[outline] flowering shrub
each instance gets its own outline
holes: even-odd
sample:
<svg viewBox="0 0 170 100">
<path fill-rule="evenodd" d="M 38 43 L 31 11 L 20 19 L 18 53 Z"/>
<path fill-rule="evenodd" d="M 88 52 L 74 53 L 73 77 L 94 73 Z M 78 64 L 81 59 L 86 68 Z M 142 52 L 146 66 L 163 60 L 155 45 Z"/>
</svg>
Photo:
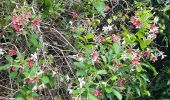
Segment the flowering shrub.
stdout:
<svg viewBox="0 0 170 100">
<path fill-rule="evenodd" d="M 3 66 L 1 66 L 1 70 L 9 69 L 9 76 L 11 80 L 16 81 L 16 82 L 18 86 L 18 91 L 15 95 L 15 98 L 20 100 L 26 98 L 30 98 L 38 96 L 39 92 L 43 91 L 44 90 L 48 87 L 49 88 L 53 85 L 53 81 L 52 77 L 54 76 L 54 72 L 50 68 L 51 63 L 49 62 L 52 62 L 51 56 L 44 53 L 46 51 L 42 51 L 43 45 L 43 44 L 39 42 L 40 30 L 40 19 L 36 14 L 36 13 L 32 11 L 30 7 L 27 7 L 27 5 L 25 5 L 18 8 L 19 9 L 14 9 L 12 16 L 12 35 L 16 35 L 15 36 L 18 40 L 15 41 L 19 41 L 24 35 L 26 44 L 25 46 L 28 46 L 29 50 L 32 54 L 28 53 L 27 53 L 16 46 L 12 44 L 11 49 L 7 50 L 1 48 L 1 55 L 5 56 L 5 58 L 8 62 Z M 10 41 L 16 40 L 12 38 Z M 6 38 L 10 37 L 10 35 L 9 34 Z M 20 8 L 21 9 L 23 10 L 21 12 Z M 44 57 L 41 56 L 43 55 Z"/>
<path fill-rule="evenodd" d="M 153 79 L 158 73 L 153 65 L 166 57 L 163 51 L 158 49 L 155 40 L 161 35 L 160 32 L 162 28 L 159 23 L 159 17 L 155 16 L 154 9 L 135 1 L 117 0 L 118 1 L 110 0 L 43 0 L 28 0 L 19 2 L 9 1 L 16 7 L 10 9 L 14 10 L 10 14 L 8 25 L 3 26 L 2 32 L 3 37 L 0 37 L 0 58 L 3 60 L 0 63 L 0 70 L 4 70 L 2 72 L 7 73 L 6 77 L 10 84 L 8 88 L 12 91 L 10 97 L 20 100 L 47 99 L 55 99 L 92 100 L 100 100 L 111 99 L 119 100 L 126 99 L 128 100 L 151 95 L 148 89 L 148 84 L 150 85 Z"/>
<path fill-rule="evenodd" d="M 142 95 L 146 95 L 150 96 L 150 92 L 147 89 L 147 85 L 150 81 L 150 76 L 148 76 L 149 70 L 153 71 L 153 75 L 158 75 L 155 69 L 150 63 L 160 60 L 159 58 L 163 59 L 163 58 L 167 56 L 163 54 L 163 52 L 154 47 L 153 43 L 155 38 L 159 35 L 159 28 L 157 25 L 157 17 L 154 16 L 149 9 L 141 8 L 136 11 L 130 18 L 126 17 L 127 23 L 126 25 L 121 24 L 121 32 L 115 32 L 114 29 L 115 29 L 114 24 L 117 21 L 113 18 L 108 18 L 105 24 L 102 29 L 97 29 L 96 27 L 100 26 L 100 19 L 98 25 L 91 26 L 95 23 L 90 21 L 91 25 L 89 27 L 84 26 L 77 27 L 73 27 L 72 31 L 76 33 L 75 37 L 77 40 L 76 46 L 80 51 L 79 58 L 84 60 L 75 59 L 74 65 L 76 68 L 76 76 L 79 77 L 78 81 L 74 80 L 71 81 L 72 89 L 69 89 L 70 92 L 76 99 L 85 97 L 90 100 L 94 100 L 108 98 L 113 98 L 121 100 L 124 96 L 128 99 L 138 96 Z M 130 27 L 132 28 L 125 28 Z"/>
</svg>

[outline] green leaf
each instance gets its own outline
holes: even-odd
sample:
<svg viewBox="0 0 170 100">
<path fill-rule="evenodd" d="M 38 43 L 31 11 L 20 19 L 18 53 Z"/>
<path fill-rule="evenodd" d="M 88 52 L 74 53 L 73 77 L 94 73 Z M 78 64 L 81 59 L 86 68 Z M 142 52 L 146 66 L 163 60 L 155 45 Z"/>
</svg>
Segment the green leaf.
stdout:
<svg viewBox="0 0 170 100">
<path fill-rule="evenodd" d="M 126 36 L 131 33 L 129 31 L 124 25 L 121 25 L 121 28 L 124 30 L 123 35 Z"/>
<path fill-rule="evenodd" d="M 85 66 L 83 62 L 74 62 L 73 64 L 77 67 L 81 68 L 85 68 Z"/>
<path fill-rule="evenodd" d="M 153 71 L 154 75 L 156 76 L 158 74 L 155 68 L 156 67 L 153 67 L 150 63 L 146 62 L 144 63 L 142 63 L 142 65 L 148 68 Z"/>
<path fill-rule="evenodd" d="M 110 79 L 113 81 L 114 81 L 119 77 L 115 76 L 112 76 Z"/>
<path fill-rule="evenodd" d="M 107 19 L 108 24 L 111 24 L 112 23 L 112 19 Z"/>
<path fill-rule="evenodd" d="M 15 78 L 17 76 L 18 72 L 14 71 L 15 72 L 11 72 L 9 75 L 10 78 Z"/>
<path fill-rule="evenodd" d="M 113 91 L 112 87 L 106 87 L 105 90 L 108 94 L 109 93 L 113 92 Z"/>
<path fill-rule="evenodd" d="M 48 76 L 43 76 L 42 81 L 44 84 L 50 83 L 48 82 L 50 81 Z"/>
<path fill-rule="evenodd" d="M 121 93 L 116 90 L 114 88 L 113 91 L 114 95 L 119 99 L 117 100 L 122 100 L 122 95 L 120 94 Z"/>
<path fill-rule="evenodd" d="M 118 54 L 121 50 L 121 45 L 119 43 L 115 43 L 113 44 L 115 53 Z"/>
<path fill-rule="evenodd" d="M 140 90 L 138 87 L 135 87 L 136 90 L 139 96 L 141 95 Z"/>
<path fill-rule="evenodd" d="M 144 42 L 145 41 L 138 41 L 140 42 L 140 46 L 143 51 L 147 46 Z"/>
<path fill-rule="evenodd" d="M 92 33 L 90 33 L 84 37 L 87 39 L 93 39 L 94 38 L 94 34 Z"/>
<path fill-rule="evenodd" d="M 116 20 L 117 18 L 117 16 L 113 16 L 113 20 Z"/>
<path fill-rule="evenodd" d="M 144 91 L 146 95 L 150 96 L 151 95 L 149 91 L 146 90 Z"/>
<path fill-rule="evenodd" d="M 23 81 L 24 80 L 20 77 L 19 76 L 16 80 L 17 83 L 19 83 Z"/>
<path fill-rule="evenodd" d="M 8 62 L 12 62 L 13 58 L 9 55 L 6 55 L 5 57 L 7 61 L 8 59 Z"/>
<path fill-rule="evenodd" d="M 90 93 L 88 93 L 88 100 L 98 100 L 97 97 L 96 97 Z"/>
<path fill-rule="evenodd" d="M 51 0 L 45 0 L 44 2 L 44 6 L 45 14 L 48 14 L 52 4 Z"/>
<path fill-rule="evenodd" d="M 76 95 L 79 94 L 83 93 L 85 90 L 86 89 L 76 89 L 78 90 L 73 90 L 72 94 Z"/>
<path fill-rule="evenodd" d="M 147 39 L 143 42 L 145 42 L 147 46 L 150 45 L 151 41 L 150 39 Z"/>
<path fill-rule="evenodd" d="M 144 40 L 139 40 L 141 48 L 143 51 L 149 44 L 150 46 L 151 40 L 149 39 L 145 39 L 147 40 L 142 41 Z"/>
<path fill-rule="evenodd" d="M 111 39 L 109 38 L 111 37 L 107 37 L 105 40 L 105 42 L 110 43 L 112 43 Z"/>
<path fill-rule="evenodd" d="M 101 57 L 106 65 L 107 61 L 106 56 L 104 56 L 102 55 Z"/>
<path fill-rule="evenodd" d="M 137 66 L 136 68 L 138 72 L 144 71 L 143 70 L 143 68 L 141 66 Z"/>
<path fill-rule="evenodd" d="M 98 74 L 104 75 L 102 74 L 107 74 L 107 71 L 105 70 L 100 70 L 99 69 Z"/>
<path fill-rule="evenodd" d="M 99 13 L 100 11 L 100 13 L 104 11 L 105 5 L 105 3 L 103 2 L 97 2 L 95 6 L 95 8 L 96 8 Z"/>
<path fill-rule="evenodd" d="M 143 33 L 139 31 L 138 33 L 137 31 L 137 35 L 139 39 L 143 38 L 144 36 L 144 34 Z"/>
<path fill-rule="evenodd" d="M 0 66 L 0 70 L 5 70 L 9 68 L 10 66 L 10 64 L 7 64 L 3 66 Z"/>
<path fill-rule="evenodd" d="M 25 100 L 24 97 L 16 97 L 15 100 Z"/>
<path fill-rule="evenodd" d="M 30 40 L 30 42 L 34 45 L 38 45 L 38 39 L 37 41 L 38 37 L 36 34 L 32 34 Z"/>
<path fill-rule="evenodd" d="M 77 76 L 82 76 L 86 75 L 86 72 L 83 70 L 77 70 L 76 75 Z"/>
</svg>

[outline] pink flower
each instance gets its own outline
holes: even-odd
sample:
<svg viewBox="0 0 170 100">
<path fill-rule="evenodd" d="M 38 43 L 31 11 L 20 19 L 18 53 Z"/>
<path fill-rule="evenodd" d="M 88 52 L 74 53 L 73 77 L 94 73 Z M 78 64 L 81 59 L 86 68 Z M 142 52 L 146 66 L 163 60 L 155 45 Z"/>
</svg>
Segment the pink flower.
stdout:
<svg viewBox="0 0 170 100">
<path fill-rule="evenodd" d="M 46 65 L 44 68 L 45 71 L 48 71 L 49 69 L 48 65 L 47 67 Z"/>
<path fill-rule="evenodd" d="M 151 34 L 149 34 L 148 37 L 149 38 L 153 40 L 157 38 L 157 34 L 153 33 Z"/>
<path fill-rule="evenodd" d="M 111 9 L 110 8 L 107 4 L 104 9 L 105 12 L 107 12 Z"/>
<path fill-rule="evenodd" d="M 12 19 L 12 23 L 14 24 L 18 24 L 18 20 L 19 22 L 18 17 L 17 15 L 14 15 Z"/>
<path fill-rule="evenodd" d="M 143 54 L 143 56 L 149 56 L 150 54 L 150 52 L 148 51 L 144 51 Z"/>
<path fill-rule="evenodd" d="M 75 12 L 71 12 L 71 16 L 74 18 L 77 18 L 78 16 L 79 15 Z"/>
<path fill-rule="evenodd" d="M 29 83 L 31 82 L 30 78 L 25 78 L 24 81 L 25 85 L 27 83 Z"/>
<path fill-rule="evenodd" d="M 45 87 L 46 89 L 46 85 L 44 84 L 42 84 L 38 86 L 38 90 L 40 91 L 44 89 Z"/>
<path fill-rule="evenodd" d="M 39 80 L 39 78 L 37 77 L 33 77 L 31 80 L 32 83 L 37 83 Z"/>
<path fill-rule="evenodd" d="M 32 59 L 27 61 L 27 66 L 32 67 L 33 67 L 34 64 Z"/>
<path fill-rule="evenodd" d="M 115 66 L 118 68 L 122 66 L 120 63 L 115 63 Z"/>
<path fill-rule="evenodd" d="M 117 80 L 117 84 L 119 87 L 123 87 L 126 83 L 126 80 L 123 78 L 121 78 Z"/>
<path fill-rule="evenodd" d="M 11 71 L 13 71 L 17 68 L 14 66 L 10 66 L 9 69 Z"/>
<path fill-rule="evenodd" d="M 25 20 L 22 16 L 19 20 L 18 26 L 19 25 L 24 25 L 25 24 Z"/>
<path fill-rule="evenodd" d="M 77 59 L 75 60 L 83 62 L 83 60 L 84 60 L 82 56 L 78 54 L 74 55 L 73 54 L 74 59 Z"/>
<path fill-rule="evenodd" d="M 85 83 L 84 78 L 78 78 L 78 80 L 80 84 L 80 88 L 82 88 Z"/>
<path fill-rule="evenodd" d="M 118 35 L 112 34 L 110 38 L 111 38 L 112 41 L 116 42 L 120 42 L 121 38 L 120 40 L 120 37 L 116 36 Z"/>
<path fill-rule="evenodd" d="M 28 19 L 31 17 L 31 13 L 29 12 L 25 12 L 24 15 L 25 18 Z"/>
<path fill-rule="evenodd" d="M 133 50 L 129 49 L 127 51 L 128 54 L 132 54 L 133 52 Z"/>
<path fill-rule="evenodd" d="M 39 18 L 35 18 L 32 22 L 34 27 L 35 25 L 36 27 L 40 25 L 40 19 Z"/>
<path fill-rule="evenodd" d="M 95 90 L 97 89 L 93 90 L 93 94 L 96 96 L 100 96 L 101 95 L 101 91 L 99 90 Z"/>
<path fill-rule="evenodd" d="M 100 43 L 104 42 L 104 37 L 103 36 L 99 36 L 98 39 L 99 44 Z"/>
<path fill-rule="evenodd" d="M 158 60 L 156 56 L 154 56 L 149 59 L 154 62 Z"/>
<path fill-rule="evenodd" d="M 24 69 L 21 65 L 18 69 L 18 70 L 21 75 L 24 71 Z"/>
<path fill-rule="evenodd" d="M 12 25 L 15 30 L 15 31 L 19 31 L 19 25 L 17 24 L 12 24 Z"/>
<path fill-rule="evenodd" d="M 133 57 L 131 61 L 134 66 L 139 66 L 140 65 L 140 61 L 139 57 Z"/>
<path fill-rule="evenodd" d="M 14 31 L 19 31 L 19 25 L 18 24 L 19 20 L 17 15 L 14 15 L 12 19 L 12 27 L 16 30 Z"/>
<path fill-rule="evenodd" d="M 17 32 L 17 33 L 22 34 L 24 32 L 23 28 L 20 28 Z"/>
<path fill-rule="evenodd" d="M 11 56 L 16 55 L 17 55 L 17 51 L 15 49 L 11 49 L 10 51 L 9 49 L 9 53 Z"/>
<path fill-rule="evenodd" d="M 91 56 L 94 64 L 95 63 L 99 63 L 99 54 L 96 52 L 92 53 Z"/>
<path fill-rule="evenodd" d="M 131 23 L 137 27 L 135 28 L 139 28 L 143 25 L 142 24 L 136 17 L 137 16 L 132 16 L 130 20 Z"/>
<path fill-rule="evenodd" d="M 151 24 L 150 27 L 150 32 L 154 33 L 152 34 L 157 34 L 158 32 L 158 28 L 155 24 Z"/>
<path fill-rule="evenodd" d="M 116 36 L 118 35 L 112 34 L 110 38 L 111 38 L 112 41 L 116 42 L 120 42 L 121 38 L 120 40 L 120 37 Z"/>
</svg>

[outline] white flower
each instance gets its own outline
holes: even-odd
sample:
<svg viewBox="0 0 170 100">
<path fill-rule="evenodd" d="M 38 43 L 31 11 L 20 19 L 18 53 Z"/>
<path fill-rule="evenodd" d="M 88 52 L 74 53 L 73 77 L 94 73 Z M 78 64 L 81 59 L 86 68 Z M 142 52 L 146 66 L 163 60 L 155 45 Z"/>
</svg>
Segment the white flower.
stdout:
<svg viewBox="0 0 170 100">
<path fill-rule="evenodd" d="M 162 60 L 163 59 L 168 55 L 164 55 L 164 53 L 165 52 L 159 51 L 159 57 L 160 55 Z"/>
<path fill-rule="evenodd" d="M 38 86 L 38 90 L 42 90 L 47 87 L 46 86 L 45 84 L 44 84 L 42 84 Z"/>
<path fill-rule="evenodd" d="M 107 32 L 113 30 L 112 26 L 110 25 L 106 26 L 108 27 L 104 26 L 102 30 L 105 32 Z"/>
<path fill-rule="evenodd" d="M 66 81 L 69 81 L 70 79 L 68 75 L 68 74 L 64 77 L 66 77 Z"/>
<path fill-rule="evenodd" d="M 122 43 L 122 45 L 126 44 L 125 39 Z"/>
<path fill-rule="evenodd" d="M 56 72 L 54 71 L 52 71 L 52 76 L 53 78 L 56 74 Z"/>
<path fill-rule="evenodd" d="M 149 39 L 153 40 L 158 36 L 155 34 L 149 34 L 148 37 Z"/>
<path fill-rule="evenodd" d="M 38 89 L 37 85 L 36 87 L 35 85 L 32 89 L 33 91 L 37 91 Z"/>
<path fill-rule="evenodd" d="M 71 89 L 67 89 L 67 90 L 69 93 L 70 94 L 74 91 Z"/>
<path fill-rule="evenodd" d="M 69 23 L 72 27 L 73 23 L 72 20 L 71 22 L 70 20 Z"/>
<path fill-rule="evenodd" d="M 37 75 L 43 74 L 44 72 L 45 71 L 41 70 L 37 72 Z"/>
<path fill-rule="evenodd" d="M 37 61 L 38 57 L 36 52 L 33 54 L 31 54 L 31 59 L 34 59 L 32 60 Z"/>
<path fill-rule="evenodd" d="M 83 62 L 84 58 L 83 60 L 83 57 L 78 54 L 77 55 L 73 55 L 73 58 L 77 60 L 78 61 Z"/>
<path fill-rule="evenodd" d="M 0 55 L 3 55 L 4 54 L 3 50 L 4 51 L 1 47 L 0 50 Z"/>
<path fill-rule="evenodd" d="M 122 54 L 121 57 L 121 59 L 125 61 L 127 59 L 127 55 L 126 54 Z"/>
<path fill-rule="evenodd" d="M 102 83 L 106 88 L 107 84 L 106 82 L 102 82 Z"/>
<path fill-rule="evenodd" d="M 156 16 L 154 19 L 154 22 L 156 25 L 159 20 L 159 17 Z"/>
<path fill-rule="evenodd" d="M 108 25 L 108 31 L 114 30 L 113 29 L 111 25 Z"/>
<path fill-rule="evenodd" d="M 78 78 L 78 80 L 80 84 L 80 88 L 82 88 L 85 83 L 84 78 Z"/>
<path fill-rule="evenodd" d="M 104 26 L 102 30 L 105 32 L 109 31 L 108 30 L 108 27 Z"/>
</svg>

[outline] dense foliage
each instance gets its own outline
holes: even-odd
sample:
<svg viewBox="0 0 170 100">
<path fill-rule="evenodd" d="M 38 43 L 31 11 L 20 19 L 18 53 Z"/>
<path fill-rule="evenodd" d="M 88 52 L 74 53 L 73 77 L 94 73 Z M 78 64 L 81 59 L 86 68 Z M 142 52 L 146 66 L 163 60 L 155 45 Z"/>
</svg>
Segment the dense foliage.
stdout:
<svg viewBox="0 0 170 100">
<path fill-rule="evenodd" d="M 14 98 L 17 100 L 35 100 L 39 99 L 50 100 L 57 99 L 66 100 L 70 99 L 77 100 L 104 100 L 108 99 L 113 100 L 120 100 L 124 99 L 128 100 L 135 99 L 165 99 L 170 98 L 169 88 L 170 84 L 169 75 L 170 75 L 169 60 L 169 46 L 170 42 L 169 25 L 170 2 L 167 0 L 82 0 L 8 0 L 3 0 L 0 3 L 0 14 L 0 58 L 1 60 L 0 65 L 1 75 L 0 89 L 5 92 L 0 93 L 3 99 L 10 98 Z"/>
</svg>

